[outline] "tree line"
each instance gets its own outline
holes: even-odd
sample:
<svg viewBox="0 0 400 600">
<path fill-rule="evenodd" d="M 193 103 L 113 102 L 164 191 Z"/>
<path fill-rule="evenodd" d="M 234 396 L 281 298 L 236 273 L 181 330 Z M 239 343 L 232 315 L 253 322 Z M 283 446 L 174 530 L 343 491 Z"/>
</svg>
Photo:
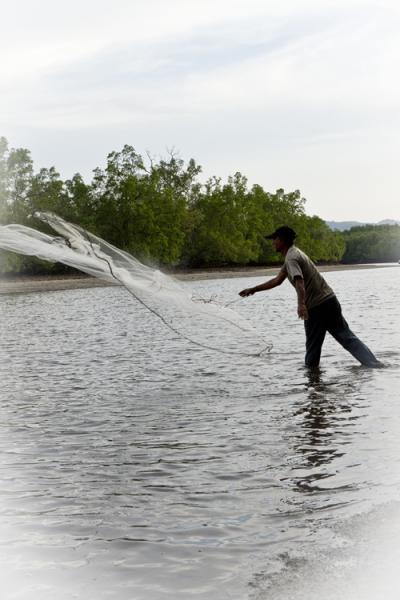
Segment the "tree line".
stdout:
<svg viewBox="0 0 400 600">
<path fill-rule="evenodd" d="M 396 262 L 400 260 L 400 225 L 366 225 L 354 227 L 342 233 L 346 245 L 343 257 L 341 262 L 348 263 Z"/>
<path fill-rule="evenodd" d="M 71 179 L 63 180 L 55 167 L 34 169 L 30 151 L 24 148 L 10 149 L 5 138 L 0 138 L 0 223 L 18 223 L 45 230 L 46 226 L 32 217 L 35 211 L 51 211 L 70 221 L 76 223 L 144 261 L 166 267 L 218 267 L 228 265 L 272 265 L 282 261 L 264 236 L 283 224 L 293 227 L 298 234 L 297 243 L 316 262 L 339 262 L 346 251 L 345 237 L 341 233 L 332 231 L 321 218 L 305 214 L 305 201 L 298 190 L 286 193 L 282 188 L 271 193 L 259 185 L 250 186 L 244 174 L 236 173 L 224 182 L 219 177 L 212 177 L 204 183 L 200 181 L 201 167 L 192 159 L 186 162 L 173 152 L 157 160 L 150 156 L 143 157 L 131 146 L 125 145 L 122 150 L 108 154 L 105 168 L 95 168 L 90 184 L 77 172 Z M 65 269 L 59 265 L 51 265 L 33 258 L 1 251 L 0 272 L 5 273 L 50 272 Z"/>
</svg>

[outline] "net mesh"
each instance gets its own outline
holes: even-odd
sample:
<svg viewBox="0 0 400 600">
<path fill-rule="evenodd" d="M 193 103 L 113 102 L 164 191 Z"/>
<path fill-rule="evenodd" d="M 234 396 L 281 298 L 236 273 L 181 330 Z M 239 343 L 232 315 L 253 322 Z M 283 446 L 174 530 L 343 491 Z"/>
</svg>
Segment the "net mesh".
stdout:
<svg viewBox="0 0 400 600">
<path fill-rule="evenodd" d="M 213 297 L 207 298 L 195 292 L 191 291 L 171 276 L 142 263 L 133 256 L 78 226 L 68 222 L 53 213 L 35 213 L 35 217 L 48 224 L 58 235 L 52 236 L 22 225 L 12 224 L 0 227 L 0 248 L 22 254 L 34 256 L 47 261 L 60 262 L 97 278 L 123 285 L 133 297 L 173 332 L 194 344 L 223 353 L 256 356 L 270 351 L 272 347 L 248 321 L 221 301 Z"/>
</svg>

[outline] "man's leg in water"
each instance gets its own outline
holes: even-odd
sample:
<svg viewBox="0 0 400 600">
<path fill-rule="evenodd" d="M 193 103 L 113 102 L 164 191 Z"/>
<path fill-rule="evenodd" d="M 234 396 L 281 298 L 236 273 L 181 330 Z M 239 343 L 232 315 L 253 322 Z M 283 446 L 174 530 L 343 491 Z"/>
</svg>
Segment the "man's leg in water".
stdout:
<svg viewBox="0 0 400 600">
<path fill-rule="evenodd" d="M 373 367 L 380 366 L 381 364 L 370 350 L 350 329 L 342 314 L 341 307 L 339 302 L 336 297 L 334 297 L 328 301 L 330 305 L 329 315 L 327 323 L 327 329 L 330 334 L 349 352 L 362 364 L 366 366 Z"/>
<path fill-rule="evenodd" d="M 311 368 L 319 365 L 321 353 L 322 345 L 324 341 L 326 333 L 326 328 L 323 316 L 318 306 L 316 308 L 310 309 L 308 319 L 304 321 L 306 337 L 306 351 L 305 362 L 306 366 Z"/>
</svg>

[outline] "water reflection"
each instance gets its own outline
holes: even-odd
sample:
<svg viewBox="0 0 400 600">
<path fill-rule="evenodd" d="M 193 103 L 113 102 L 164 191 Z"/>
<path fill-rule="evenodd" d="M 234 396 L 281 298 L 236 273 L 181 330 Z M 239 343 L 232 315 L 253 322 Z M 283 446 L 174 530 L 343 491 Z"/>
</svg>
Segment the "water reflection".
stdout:
<svg viewBox="0 0 400 600">
<path fill-rule="evenodd" d="M 332 481 L 328 484 L 325 480 L 332 478 L 340 480 L 340 468 L 345 468 L 346 446 L 354 441 L 354 430 L 356 422 L 360 415 L 352 415 L 352 400 L 355 396 L 356 386 L 355 381 L 349 380 L 342 382 L 332 381 L 324 370 L 319 368 L 305 370 L 304 394 L 294 405 L 293 417 L 297 424 L 298 430 L 292 441 L 295 460 L 292 468 L 294 473 L 292 479 L 295 489 L 308 492 L 319 492 L 336 487 Z"/>
</svg>

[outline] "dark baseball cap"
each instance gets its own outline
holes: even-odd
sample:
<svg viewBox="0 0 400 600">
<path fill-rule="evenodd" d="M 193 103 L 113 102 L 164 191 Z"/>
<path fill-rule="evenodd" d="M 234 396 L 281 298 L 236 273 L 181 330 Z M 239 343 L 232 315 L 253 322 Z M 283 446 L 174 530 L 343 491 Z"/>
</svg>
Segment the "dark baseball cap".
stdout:
<svg viewBox="0 0 400 600">
<path fill-rule="evenodd" d="M 274 239 L 279 237 L 280 238 L 284 240 L 289 242 L 293 242 L 296 237 L 296 235 L 295 231 L 291 228 L 287 226 L 283 226 L 278 228 L 275 231 L 269 235 L 265 236 L 265 239 Z"/>
</svg>

